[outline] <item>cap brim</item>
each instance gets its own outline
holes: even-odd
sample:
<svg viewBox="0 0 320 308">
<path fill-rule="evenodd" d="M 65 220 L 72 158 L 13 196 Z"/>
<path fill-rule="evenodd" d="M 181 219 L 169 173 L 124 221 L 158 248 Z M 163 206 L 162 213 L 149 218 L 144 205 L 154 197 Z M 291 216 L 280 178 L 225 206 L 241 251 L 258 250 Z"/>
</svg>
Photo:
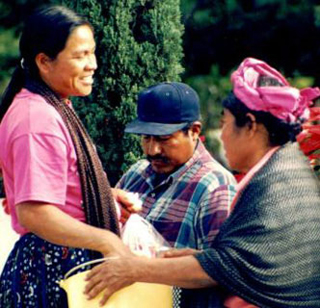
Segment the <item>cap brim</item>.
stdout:
<svg viewBox="0 0 320 308">
<path fill-rule="evenodd" d="M 164 135 L 169 135 L 174 133 L 182 129 L 188 125 L 188 123 L 171 124 L 167 124 L 152 122 L 144 122 L 137 119 L 126 125 L 125 132 L 127 133 L 131 133 L 145 135 L 155 135 L 159 136 Z"/>
</svg>

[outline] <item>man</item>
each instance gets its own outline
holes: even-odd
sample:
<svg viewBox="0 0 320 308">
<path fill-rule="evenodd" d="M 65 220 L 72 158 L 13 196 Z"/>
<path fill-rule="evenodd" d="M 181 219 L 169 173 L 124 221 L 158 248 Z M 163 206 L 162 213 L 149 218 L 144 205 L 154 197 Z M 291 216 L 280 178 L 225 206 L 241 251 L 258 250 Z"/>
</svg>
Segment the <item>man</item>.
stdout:
<svg viewBox="0 0 320 308">
<path fill-rule="evenodd" d="M 125 132 L 138 134 L 142 136 L 142 147 L 146 158 L 139 161 L 129 169 L 120 180 L 116 187 L 129 191 L 138 193 L 143 203 L 141 215 L 149 221 L 173 247 L 180 248 L 187 247 L 202 250 L 210 247 L 221 225 L 227 217 L 230 205 L 235 193 L 235 181 L 232 175 L 216 161 L 212 157 L 205 148 L 199 137 L 201 130 L 199 98 L 196 92 L 186 84 L 173 82 L 169 83 L 161 83 L 150 87 L 140 93 L 137 106 L 138 118 L 126 126 Z M 181 307 L 218 307 L 222 306 L 222 291 L 217 289 L 213 290 L 204 289 L 196 291 L 183 290 L 181 294 L 175 291 L 175 303 L 178 303 L 181 295 Z M 210 306 L 209 302 L 215 305 Z"/>
</svg>

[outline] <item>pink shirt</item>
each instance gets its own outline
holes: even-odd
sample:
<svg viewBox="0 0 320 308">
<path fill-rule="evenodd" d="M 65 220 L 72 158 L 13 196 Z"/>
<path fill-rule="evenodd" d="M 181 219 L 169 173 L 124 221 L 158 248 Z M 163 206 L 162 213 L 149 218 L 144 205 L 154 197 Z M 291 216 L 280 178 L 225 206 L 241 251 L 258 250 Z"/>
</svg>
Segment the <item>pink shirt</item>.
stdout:
<svg viewBox="0 0 320 308">
<path fill-rule="evenodd" d="M 12 226 L 15 231 L 22 235 L 29 232 L 18 223 L 15 207 L 18 203 L 29 201 L 36 201 L 48 203 L 55 205 L 63 211 L 78 220 L 85 222 L 85 215 L 81 205 L 82 201 L 81 188 L 77 165 L 77 157 L 71 137 L 59 113 L 39 95 L 30 92 L 23 88 L 16 96 L 0 125 L 0 167 L 3 173 L 6 195 L 12 218 Z"/>
</svg>

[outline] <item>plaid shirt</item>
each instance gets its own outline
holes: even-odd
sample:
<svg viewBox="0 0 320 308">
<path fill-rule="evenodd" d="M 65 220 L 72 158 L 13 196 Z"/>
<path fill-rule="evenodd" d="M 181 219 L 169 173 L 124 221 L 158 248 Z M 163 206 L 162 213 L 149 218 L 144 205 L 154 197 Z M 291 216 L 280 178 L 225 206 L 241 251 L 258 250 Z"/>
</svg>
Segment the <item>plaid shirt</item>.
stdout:
<svg viewBox="0 0 320 308">
<path fill-rule="evenodd" d="M 140 197 L 143 202 L 143 209 L 141 215 L 148 220 L 167 241 L 173 246 L 177 248 L 189 247 L 196 249 L 204 249 L 210 247 L 212 242 L 217 234 L 221 225 L 227 217 L 232 200 L 235 194 L 235 180 L 231 173 L 224 168 L 216 161 L 212 157 L 205 148 L 200 140 L 191 159 L 176 171 L 170 175 L 158 185 L 153 185 L 156 175 L 148 161 L 144 159 L 139 161 L 130 168 L 123 176 L 117 185 L 118 188 L 133 192 L 138 192 Z"/>
</svg>

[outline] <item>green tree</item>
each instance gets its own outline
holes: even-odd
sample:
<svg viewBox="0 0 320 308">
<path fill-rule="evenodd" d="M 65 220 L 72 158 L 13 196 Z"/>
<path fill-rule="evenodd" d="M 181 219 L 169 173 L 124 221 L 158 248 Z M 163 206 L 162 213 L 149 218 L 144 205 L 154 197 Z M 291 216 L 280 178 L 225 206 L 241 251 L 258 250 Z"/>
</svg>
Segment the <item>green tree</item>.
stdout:
<svg viewBox="0 0 320 308">
<path fill-rule="evenodd" d="M 236 66 L 246 57 L 250 56 L 259 58 L 268 62 L 285 72 L 286 76 L 292 76 L 296 71 L 300 75 L 315 76 L 319 80 L 319 65 L 320 59 L 319 55 L 320 49 L 318 42 L 320 27 L 320 8 L 318 0 L 221 0 L 214 1 L 209 0 L 181 0 L 183 10 L 185 27 L 184 47 L 186 51 L 185 63 L 186 75 L 209 74 L 212 65 L 218 64 L 223 76 Z"/>
<path fill-rule="evenodd" d="M 16 65 L 19 64 L 19 56 L 18 43 L 22 22 L 31 12 L 37 6 L 48 3 L 59 3 L 59 0 L 20 0 L 16 1 L 8 0 L 2 0 L 0 3 L 0 99 L 10 79 Z"/>
<path fill-rule="evenodd" d="M 0 32 L 0 93 L 3 93 L 8 83 L 17 61 L 19 53 L 18 48 L 18 40 L 15 35 L 13 29 L 3 29 Z"/>
<path fill-rule="evenodd" d="M 124 125 L 136 116 L 136 98 L 139 91 L 148 86 L 159 82 L 166 81 L 180 80 L 180 74 L 184 71 L 181 65 L 182 53 L 182 37 L 183 29 L 178 0 L 78 0 L 64 0 L 65 4 L 74 9 L 79 13 L 88 17 L 94 28 L 97 45 L 96 53 L 99 67 L 95 76 L 95 87 L 90 97 L 83 99 L 74 99 L 75 107 L 82 118 L 96 144 L 99 153 L 109 177 L 110 183 L 114 184 L 125 170 L 142 155 L 138 136 L 124 134 Z"/>
<path fill-rule="evenodd" d="M 221 102 L 231 88 L 229 77 L 231 72 L 238 66 L 245 57 L 255 57 L 266 61 L 279 70 L 290 79 L 290 82 L 300 88 L 319 84 L 320 80 L 319 68 L 320 64 L 320 48 L 318 42 L 320 27 L 320 8 L 318 0 L 216 0 L 181 0 L 181 7 L 185 29 L 184 44 L 185 56 L 184 61 L 185 73 L 181 78 L 194 87 L 198 91 L 200 98 L 207 147 L 216 158 L 220 159 L 217 129 L 221 111 Z"/>
</svg>

